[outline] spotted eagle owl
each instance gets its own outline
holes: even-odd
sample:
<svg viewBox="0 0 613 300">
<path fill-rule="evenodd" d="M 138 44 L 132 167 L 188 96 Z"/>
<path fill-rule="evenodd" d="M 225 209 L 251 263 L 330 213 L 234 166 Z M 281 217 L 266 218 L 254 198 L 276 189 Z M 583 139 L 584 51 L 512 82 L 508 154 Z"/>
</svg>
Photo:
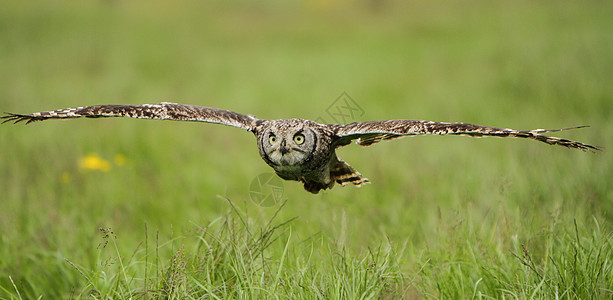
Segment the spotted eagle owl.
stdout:
<svg viewBox="0 0 613 300">
<path fill-rule="evenodd" d="M 220 109 L 164 102 L 156 104 L 128 105 L 100 105 L 71 108 L 28 114 L 17 114 L 9 113 L 0 118 L 6 119 L 3 123 L 13 121 L 17 123 L 24 121 L 28 124 L 35 121 L 85 117 L 93 118 L 100 117 L 127 117 L 149 119 L 187 121 L 196 121 L 234 126 L 251 132 L 256 136 L 259 152 L 264 161 L 273 168 L 278 176 L 285 180 L 302 181 L 306 190 L 312 193 L 331 188 L 337 183 L 343 186 L 350 183 L 359 186 L 370 181 L 337 156 L 335 150 L 350 143 L 355 140 L 360 146 L 369 146 L 380 141 L 416 135 L 435 134 L 466 135 L 476 137 L 488 136 L 525 138 L 539 141 L 552 145 L 556 145 L 583 150 L 599 150 L 599 147 L 561 138 L 546 136 L 541 133 L 564 130 L 573 128 L 550 130 L 539 129 L 526 131 L 461 123 L 450 123 L 416 120 L 391 120 L 356 122 L 345 125 L 333 124 L 321 124 L 313 121 L 301 119 L 283 119 L 275 120 L 259 119 L 253 116 Z"/>
</svg>

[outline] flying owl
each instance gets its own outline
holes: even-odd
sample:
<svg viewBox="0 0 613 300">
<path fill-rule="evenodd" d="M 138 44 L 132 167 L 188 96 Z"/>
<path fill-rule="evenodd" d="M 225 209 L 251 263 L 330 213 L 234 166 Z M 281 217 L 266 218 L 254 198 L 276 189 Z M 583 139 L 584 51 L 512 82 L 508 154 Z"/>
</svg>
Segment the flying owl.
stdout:
<svg viewBox="0 0 613 300">
<path fill-rule="evenodd" d="M 474 137 L 490 136 L 524 138 L 536 140 L 552 145 L 556 145 L 583 150 L 600 150 L 598 147 L 570 140 L 543 135 L 542 133 L 578 128 L 585 126 L 553 130 L 540 129 L 524 131 L 462 123 L 451 123 L 416 120 L 391 120 L 356 122 L 344 125 L 334 124 L 321 124 L 313 121 L 301 119 L 281 119 L 277 120 L 259 119 L 252 115 L 246 115 L 226 110 L 190 105 L 163 102 L 156 104 L 128 105 L 100 105 L 71 108 L 28 114 L 18 114 L 8 113 L 0 118 L 5 119 L 2 124 L 13 121 L 17 123 L 24 121 L 28 124 L 35 121 L 85 117 L 93 118 L 102 117 L 126 117 L 148 119 L 187 121 L 195 121 L 233 126 L 252 132 L 256 137 L 260 155 L 265 162 L 274 169 L 276 174 L 282 179 L 302 182 L 306 190 L 315 194 L 321 190 L 330 189 L 337 183 L 343 186 L 350 183 L 358 187 L 370 181 L 336 155 L 336 149 L 349 144 L 355 140 L 360 146 L 369 146 L 381 141 L 409 136 L 429 134 L 444 135 L 466 135 Z"/>
</svg>

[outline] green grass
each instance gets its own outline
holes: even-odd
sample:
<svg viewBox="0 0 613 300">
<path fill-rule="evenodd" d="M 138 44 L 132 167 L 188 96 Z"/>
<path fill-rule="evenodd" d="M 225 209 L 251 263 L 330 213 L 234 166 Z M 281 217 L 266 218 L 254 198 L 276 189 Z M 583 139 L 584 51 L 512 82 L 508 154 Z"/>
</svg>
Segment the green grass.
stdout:
<svg viewBox="0 0 613 300">
<path fill-rule="evenodd" d="M 605 2 L 518 1 L 506 4 L 477 1 L 362 2 L 316 1 L 271 4 L 140 1 L 52 2 L 29 3 L 12 1 L 0 3 L 0 111 L 25 113 L 50 109 L 106 103 L 146 103 L 170 101 L 229 109 L 266 118 L 329 118 L 326 109 L 345 91 L 365 110 L 355 121 L 400 118 L 466 122 L 519 129 L 556 128 L 589 124 L 591 128 L 562 132 L 559 136 L 605 147 L 603 153 L 591 154 L 524 140 L 435 136 L 408 138 L 364 148 L 353 145 L 339 150 L 339 155 L 373 182 L 361 188 L 337 187 L 314 196 L 304 191 L 298 182 L 284 182 L 283 200 L 271 206 L 258 206 L 250 199 L 249 185 L 260 174 L 273 171 L 258 156 L 254 137 L 234 128 L 202 124 L 121 119 L 73 120 L 0 127 L 0 299 L 130 298 L 215 299 L 239 298 L 440 299 L 609 299 L 613 293 L 613 162 L 612 158 L 613 114 L 613 5 Z M 110 164 L 109 171 L 85 170 L 79 163 L 91 153 Z"/>
</svg>

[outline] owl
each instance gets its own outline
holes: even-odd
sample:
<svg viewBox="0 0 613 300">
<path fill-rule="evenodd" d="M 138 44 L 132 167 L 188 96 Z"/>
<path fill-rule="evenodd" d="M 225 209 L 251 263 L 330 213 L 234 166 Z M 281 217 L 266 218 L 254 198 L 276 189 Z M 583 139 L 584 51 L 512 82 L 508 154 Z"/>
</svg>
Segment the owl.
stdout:
<svg viewBox="0 0 613 300">
<path fill-rule="evenodd" d="M 283 180 L 301 181 L 306 191 L 316 194 L 321 190 L 330 189 L 336 184 L 343 186 L 349 184 L 360 186 L 370 181 L 336 155 L 336 149 L 348 145 L 353 141 L 362 146 L 369 146 L 384 140 L 389 140 L 403 137 L 428 134 L 443 135 L 463 135 L 475 137 L 487 136 L 524 138 L 575 149 L 594 151 L 601 150 L 598 147 L 570 140 L 544 135 L 542 133 L 578 128 L 586 126 L 552 130 L 537 129 L 526 131 L 462 123 L 451 123 L 417 120 L 391 120 L 356 122 L 344 125 L 336 124 L 321 124 L 313 121 L 301 119 L 280 119 L 276 120 L 260 119 L 252 115 L 246 115 L 227 110 L 164 102 L 156 104 L 128 105 L 100 105 L 71 108 L 27 114 L 8 113 L 0 118 L 5 119 L 2 124 L 13 121 L 15 124 L 24 121 L 28 124 L 32 122 L 53 119 L 112 117 L 126 117 L 148 119 L 186 121 L 194 121 L 227 125 L 247 130 L 255 135 L 260 156 L 275 172 Z"/>
</svg>

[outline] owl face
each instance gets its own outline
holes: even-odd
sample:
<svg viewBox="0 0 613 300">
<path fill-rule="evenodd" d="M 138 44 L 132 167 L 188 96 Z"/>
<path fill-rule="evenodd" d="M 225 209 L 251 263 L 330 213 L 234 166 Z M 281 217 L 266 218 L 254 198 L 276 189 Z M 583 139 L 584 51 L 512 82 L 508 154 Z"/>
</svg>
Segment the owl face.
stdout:
<svg viewBox="0 0 613 300">
<path fill-rule="evenodd" d="M 290 167 L 295 166 L 299 166 L 305 163 L 314 149 L 315 141 L 315 135 L 311 129 L 301 126 L 285 128 L 281 128 L 273 126 L 264 132 L 261 136 L 262 149 L 270 162 L 277 166 L 285 166 Z"/>
</svg>

